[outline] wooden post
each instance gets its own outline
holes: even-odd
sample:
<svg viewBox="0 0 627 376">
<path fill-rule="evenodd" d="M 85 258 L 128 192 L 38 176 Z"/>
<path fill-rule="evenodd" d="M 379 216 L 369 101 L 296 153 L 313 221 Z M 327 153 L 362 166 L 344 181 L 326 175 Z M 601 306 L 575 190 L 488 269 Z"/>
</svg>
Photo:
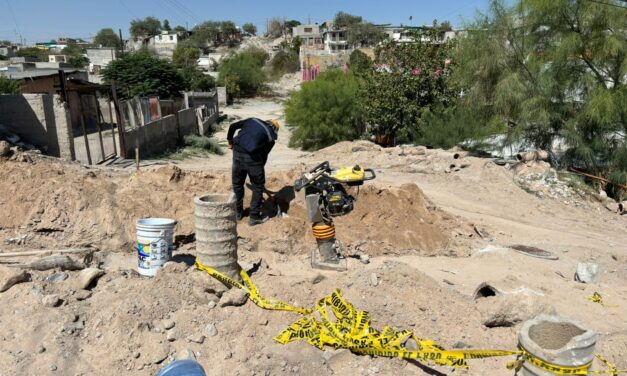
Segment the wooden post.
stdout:
<svg viewBox="0 0 627 376">
<path fill-rule="evenodd" d="M 108 110 L 110 118 L 110 128 L 112 133 L 112 137 L 114 152 L 117 156 L 117 148 L 115 134 L 115 130 L 113 126 L 113 116 L 111 103 L 111 99 L 109 99 L 108 102 Z"/>
<path fill-rule="evenodd" d="M 101 162 L 105 160 L 105 153 L 103 140 L 102 135 L 102 131 L 100 117 L 101 113 L 100 112 L 100 107 L 97 95 L 95 94 L 94 93 L 93 97 L 95 101 L 96 110 L 96 121 L 98 132 L 100 149 L 101 153 Z"/>
<path fill-rule="evenodd" d="M 78 107 L 80 115 L 79 117 L 81 126 L 83 132 L 85 144 L 87 156 L 89 165 L 93 164 L 92 163 L 91 155 L 90 153 L 89 142 L 86 128 L 83 113 L 82 103 L 81 97 L 79 93 L 77 93 L 78 97 Z"/>
<path fill-rule="evenodd" d="M 117 99 L 116 84 L 113 80 L 111 84 L 112 96 L 116 113 L 118 133 L 119 142 L 120 146 L 120 157 L 126 158 L 126 152 L 124 134 L 124 126 L 120 110 L 119 103 Z"/>
</svg>

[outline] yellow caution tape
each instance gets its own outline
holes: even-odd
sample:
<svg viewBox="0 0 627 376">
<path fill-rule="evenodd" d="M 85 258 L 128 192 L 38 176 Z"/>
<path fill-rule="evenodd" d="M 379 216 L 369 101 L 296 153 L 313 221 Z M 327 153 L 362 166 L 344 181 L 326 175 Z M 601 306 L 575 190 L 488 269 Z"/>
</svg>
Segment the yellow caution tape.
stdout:
<svg viewBox="0 0 627 376">
<path fill-rule="evenodd" d="M 370 327 L 370 314 L 366 311 L 358 310 L 341 296 L 340 290 L 336 289 L 332 294 L 319 300 L 314 310 L 294 307 L 281 301 L 263 298 L 245 271 L 239 270 L 243 284 L 236 281 L 202 264 L 196 259 L 196 267 L 206 272 L 226 285 L 243 289 L 248 295 L 250 300 L 262 309 L 288 311 L 300 313 L 304 316 L 293 323 L 272 339 L 282 344 L 304 339 L 310 344 L 320 349 L 329 346 L 336 348 L 346 348 L 357 354 L 414 359 L 433 362 L 438 365 L 467 368 L 466 360 L 492 357 L 516 355 L 519 359 L 506 365 L 510 369 L 519 369 L 525 361 L 539 368 L 557 375 L 618 374 L 627 372 L 627 370 L 619 370 L 597 354 L 597 357 L 610 369 L 598 371 L 588 371 L 592 363 L 574 367 L 569 367 L 552 364 L 535 357 L 521 347 L 517 350 L 446 350 L 431 340 L 417 337 L 413 332 L 405 330 L 397 331 L 387 326 L 380 331 Z M 406 349 L 405 344 L 412 339 L 417 346 L 417 350 Z M 330 319 L 329 310 L 333 313 L 334 320 Z"/>
<path fill-rule="evenodd" d="M 592 302 L 600 304 L 605 307 L 608 308 L 615 308 L 619 306 L 617 305 L 606 305 L 604 302 L 603 298 L 598 292 L 594 292 L 594 294 L 590 297 L 588 297 L 586 298 Z"/>
</svg>

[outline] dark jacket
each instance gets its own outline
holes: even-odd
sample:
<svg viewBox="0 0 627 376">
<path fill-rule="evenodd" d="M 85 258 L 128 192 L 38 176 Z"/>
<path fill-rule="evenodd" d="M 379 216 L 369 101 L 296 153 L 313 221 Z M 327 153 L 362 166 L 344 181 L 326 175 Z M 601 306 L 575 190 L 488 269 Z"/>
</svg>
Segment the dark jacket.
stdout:
<svg viewBox="0 0 627 376">
<path fill-rule="evenodd" d="M 265 162 L 278 137 L 273 125 L 257 118 L 248 118 L 234 123 L 230 125 L 227 135 L 228 142 L 233 145 L 233 150 L 238 153 L 245 153 L 251 156 L 253 160 Z M 238 134 L 234 137 L 235 131 L 239 130 Z"/>
</svg>

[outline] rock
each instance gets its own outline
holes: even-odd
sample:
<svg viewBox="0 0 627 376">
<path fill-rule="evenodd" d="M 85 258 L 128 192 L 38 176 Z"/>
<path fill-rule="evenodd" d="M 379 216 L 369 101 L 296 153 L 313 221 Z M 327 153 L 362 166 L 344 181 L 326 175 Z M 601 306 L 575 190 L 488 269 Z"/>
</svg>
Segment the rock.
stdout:
<svg viewBox="0 0 627 376">
<path fill-rule="evenodd" d="M 321 274 L 317 274 L 311 279 L 311 283 L 314 284 L 320 283 L 322 281 L 326 279 L 327 278 L 323 275 Z"/>
<path fill-rule="evenodd" d="M 216 324 L 211 323 L 207 325 L 206 325 L 203 332 L 206 337 L 213 337 L 217 335 L 218 333 L 218 331 L 215 325 Z"/>
<path fill-rule="evenodd" d="M 353 356 L 349 350 L 345 349 L 339 349 L 337 350 L 325 350 L 323 356 L 330 369 L 337 374 L 341 374 L 343 370 L 345 374 L 351 374 L 346 372 L 350 367 L 350 363 L 352 356 Z"/>
<path fill-rule="evenodd" d="M 268 323 L 269 322 L 267 318 L 262 318 L 264 319 L 260 319 L 258 323 L 261 326 L 266 326 Z"/>
<path fill-rule="evenodd" d="M 542 313 L 553 313 L 554 309 L 541 297 L 524 292 L 515 294 L 505 294 L 477 300 L 477 307 L 481 313 L 482 324 L 488 327 L 510 327 L 534 317 Z"/>
<path fill-rule="evenodd" d="M 87 299 L 91 297 L 92 296 L 92 292 L 88 290 L 80 290 L 73 296 L 75 297 L 77 301 L 82 301 Z"/>
<path fill-rule="evenodd" d="M 220 300 L 219 304 L 221 307 L 234 306 L 240 306 L 244 305 L 247 301 L 248 297 L 247 293 L 243 290 L 238 288 L 232 288 L 223 294 Z"/>
<path fill-rule="evenodd" d="M 59 306 L 62 302 L 58 295 L 54 294 L 49 294 L 51 295 L 46 295 L 42 300 L 42 302 L 45 306 L 50 307 L 55 307 Z"/>
<path fill-rule="evenodd" d="M 365 254 L 361 254 L 360 256 L 359 254 L 359 261 L 364 264 L 368 264 L 370 263 L 370 259 L 369 255 Z"/>
<path fill-rule="evenodd" d="M 218 297 L 222 296 L 222 294 L 228 291 L 228 287 L 223 284 L 203 271 L 200 271 L 194 268 L 190 268 L 190 277 L 195 294 L 199 296 L 206 295 L 207 293 L 214 294 Z"/>
<path fill-rule="evenodd" d="M 56 272 L 45 278 L 46 281 L 55 283 L 60 282 L 65 280 L 69 277 L 68 273 L 64 272 Z"/>
<path fill-rule="evenodd" d="M 176 360 L 196 360 L 196 356 L 193 350 L 189 349 L 190 348 L 186 348 L 176 353 Z"/>
<path fill-rule="evenodd" d="M 162 325 L 163 323 L 163 328 L 166 330 L 172 329 L 175 325 L 175 321 L 171 320 L 163 320 Z"/>
<path fill-rule="evenodd" d="M 6 157 L 10 156 L 12 152 L 11 150 L 11 146 L 7 141 L 1 140 L 0 143 L 0 157 Z"/>
<path fill-rule="evenodd" d="M 170 273 L 181 273 L 185 272 L 188 268 L 188 266 L 186 263 L 182 262 L 167 261 L 159 271 L 161 272 Z"/>
<path fill-rule="evenodd" d="M 36 352 L 42 354 L 40 353 L 44 353 L 46 350 L 46 348 L 41 344 L 37 346 Z"/>
<path fill-rule="evenodd" d="M 211 300 L 210 300 L 208 304 L 207 304 L 209 309 L 211 310 L 212 309 L 216 307 L 217 303 L 215 301 Z"/>
<path fill-rule="evenodd" d="M 160 344 L 162 345 L 155 346 L 155 347 L 154 351 L 150 352 L 151 356 L 152 363 L 157 364 L 158 364 L 164 361 L 169 356 L 170 352 L 169 345 L 165 344 Z"/>
<path fill-rule="evenodd" d="M 77 287 L 80 289 L 88 289 L 92 283 L 94 281 L 106 273 L 102 270 L 97 268 L 87 268 L 80 271 L 78 277 L 78 283 Z"/>
<path fill-rule="evenodd" d="M 132 356 L 133 356 L 133 358 L 137 359 L 141 356 L 140 352 L 136 351 L 135 351 Z"/>
<path fill-rule="evenodd" d="M 472 346 L 471 346 L 466 343 L 462 341 L 456 341 L 452 346 L 453 349 L 457 349 L 472 348 Z"/>
<path fill-rule="evenodd" d="M 172 342 L 176 341 L 178 338 L 178 332 L 176 328 L 172 328 L 166 332 L 166 337 L 167 341 Z"/>
<path fill-rule="evenodd" d="M 373 286 L 377 286 L 379 282 L 376 273 L 371 273 L 370 278 L 370 284 Z"/>
<path fill-rule="evenodd" d="M 53 366 L 52 364 L 49 368 L 51 372 L 52 370 L 53 372 L 57 370 L 58 368 L 57 366 L 53 364 Z"/>
<path fill-rule="evenodd" d="M 0 266 L 0 292 L 6 291 L 16 284 L 29 280 L 29 274 L 22 270 L 15 268 Z"/>
<path fill-rule="evenodd" d="M 187 337 L 186 338 L 188 342 L 192 342 L 200 344 L 204 343 L 205 337 L 206 339 L 205 335 L 199 334 L 201 335 L 196 334 L 195 335 L 191 335 Z"/>
<path fill-rule="evenodd" d="M 578 263 L 575 275 L 575 281 L 583 283 L 591 283 L 595 281 L 597 277 L 599 269 L 599 265 L 595 263 Z"/>
</svg>

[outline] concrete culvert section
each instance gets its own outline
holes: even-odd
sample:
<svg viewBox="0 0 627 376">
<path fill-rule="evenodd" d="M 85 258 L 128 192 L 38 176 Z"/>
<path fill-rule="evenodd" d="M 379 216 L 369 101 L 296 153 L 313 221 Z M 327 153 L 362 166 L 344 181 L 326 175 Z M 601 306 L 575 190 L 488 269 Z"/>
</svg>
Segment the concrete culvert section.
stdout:
<svg viewBox="0 0 627 376">
<path fill-rule="evenodd" d="M 500 295 L 500 294 L 499 290 L 489 284 L 485 282 L 483 282 L 476 288 L 474 293 L 473 294 L 473 299 L 476 300 L 482 298 L 494 297 L 495 296 Z"/>
<path fill-rule="evenodd" d="M 534 357 L 551 366 L 564 367 L 583 367 L 587 369 L 593 360 L 598 335 L 593 331 L 585 328 L 575 321 L 557 315 L 540 315 L 535 318 L 524 323 L 519 334 L 519 346 L 526 350 Z M 521 375 L 526 376 L 547 376 L 557 374 L 546 370 L 530 361 L 525 361 L 522 366 Z"/>
<path fill-rule="evenodd" d="M 235 195 L 231 194 L 210 194 L 194 198 L 195 209 L 196 245 L 197 258 L 203 265 L 211 267 L 234 279 L 239 280 L 239 266 L 237 262 L 237 237 Z"/>
</svg>

